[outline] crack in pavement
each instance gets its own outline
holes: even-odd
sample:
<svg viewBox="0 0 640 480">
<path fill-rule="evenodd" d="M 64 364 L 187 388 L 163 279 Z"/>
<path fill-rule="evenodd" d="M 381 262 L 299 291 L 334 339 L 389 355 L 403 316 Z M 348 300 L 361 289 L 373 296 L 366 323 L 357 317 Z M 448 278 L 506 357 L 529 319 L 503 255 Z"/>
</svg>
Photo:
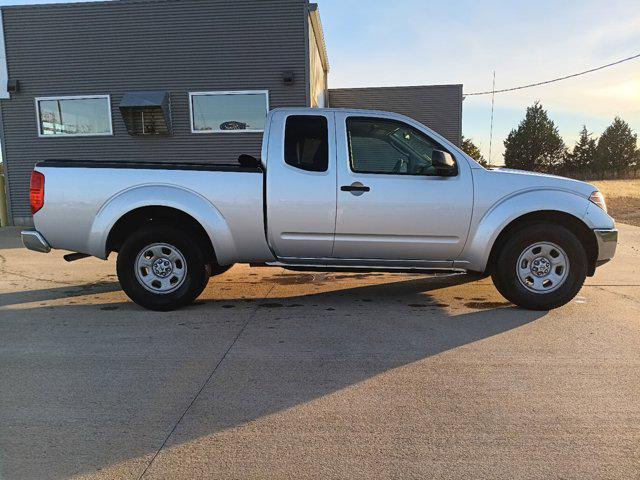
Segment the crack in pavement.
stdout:
<svg viewBox="0 0 640 480">
<path fill-rule="evenodd" d="M 628 295 L 624 294 L 620 292 L 610 290 L 602 287 L 596 286 L 595 288 L 604 292 L 611 293 L 615 295 L 623 298 L 632 302 L 640 304 L 640 301 L 637 299 Z M 632 285 L 630 286 L 634 286 L 636 285 Z"/>
<path fill-rule="evenodd" d="M 233 340 L 220 359 L 216 364 L 204 382 L 181 415 L 161 445 L 152 457 L 146 467 L 138 478 L 138 480 L 142 480 L 152 465 L 159 454 L 163 449 L 183 419 L 194 404 L 202 392 L 209 383 L 231 350 L 236 344 L 239 339 L 246 329 L 250 322 L 254 319 L 261 306 L 257 305 L 242 326 Z M 264 296 L 263 300 L 267 299 L 276 285 L 275 282 Z"/>
<path fill-rule="evenodd" d="M 72 286 L 76 286 L 78 282 L 68 282 L 37 277 L 35 277 L 3 269 L 0 269 L 0 273 L 4 273 L 28 280 L 46 282 L 61 285 Z"/>
<path fill-rule="evenodd" d="M 0 253 L 0 273 L 2 273 L 15 276 L 23 279 L 35 281 L 39 281 L 61 285 L 82 288 L 84 285 L 78 285 L 78 281 L 68 281 L 56 280 L 32 276 L 6 269 L 5 267 L 6 263 L 6 258 Z M 96 280 L 91 283 L 105 282 L 109 282 L 109 277 L 104 277 L 106 278 Z"/>
</svg>

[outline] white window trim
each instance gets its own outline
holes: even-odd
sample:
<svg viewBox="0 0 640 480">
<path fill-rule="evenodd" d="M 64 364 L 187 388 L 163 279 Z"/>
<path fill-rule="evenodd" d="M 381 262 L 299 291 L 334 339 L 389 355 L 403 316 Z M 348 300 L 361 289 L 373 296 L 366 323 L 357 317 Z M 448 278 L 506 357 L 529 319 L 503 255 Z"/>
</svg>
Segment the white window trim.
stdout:
<svg viewBox="0 0 640 480">
<path fill-rule="evenodd" d="M 111 104 L 111 99 L 110 95 L 79 95 L 77 96 L 62 96 L 40 97 L 35 97 L 36 122 L 37 130 L 39 138 L 45 138 L 49 139 L 54 138 L 85 137 L 92 137 L 113 136 L 113 124 Z M 107 99 L 108 104 L 109 126 L 109 132 L 101 133 L 75 134 L 69 134 L 63 133 L 52 135 L 46 135 L 42 133 L 41 126 L 41 119 L 39 102 L 43 101 L 64 100 L 81 100 L 83 99 Z"/>
<path fill-rule="evenodd" d="M 196 130 L 194 124 L 193 97 L 196 96 L 232 95 L 263 94 L 265 95 L 265 117 L 269 111 L 269 90 L 246 90 L 244 91 L 215 91 L 193 92 L 189 92 L 189 104 L 190 126 L 192 134 L 213 134 L 218 133 L 231 134 L 254 133 L 263 133 L 265 129 L 225 130 Z"/>
</svg>

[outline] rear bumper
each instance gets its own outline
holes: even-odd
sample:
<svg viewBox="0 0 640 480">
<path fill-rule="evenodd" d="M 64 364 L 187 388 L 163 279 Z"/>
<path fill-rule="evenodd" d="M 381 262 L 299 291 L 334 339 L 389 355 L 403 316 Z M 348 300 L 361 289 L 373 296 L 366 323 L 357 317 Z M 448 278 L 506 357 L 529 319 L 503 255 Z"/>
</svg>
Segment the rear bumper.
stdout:
<svg viewBox="0 0 640 480">
<path fill-rule="evenodd" d="M 38 231 L 34 230 L 25 230 L 21 232 L 21 236 L 24 247 L 30 250 L 42 253 L 47 253 L 51 251 L 51 247 L 44 238 Z"/>
<path fill-rule="evenodd" d="M 618 231 L 615 229 L 595 229 L 594 232 L 597 240 L 598 248 L 597 264 L 601 264 L 606 262 L 614 257 L 617 245 L 618 237 Z"/>
</svg>

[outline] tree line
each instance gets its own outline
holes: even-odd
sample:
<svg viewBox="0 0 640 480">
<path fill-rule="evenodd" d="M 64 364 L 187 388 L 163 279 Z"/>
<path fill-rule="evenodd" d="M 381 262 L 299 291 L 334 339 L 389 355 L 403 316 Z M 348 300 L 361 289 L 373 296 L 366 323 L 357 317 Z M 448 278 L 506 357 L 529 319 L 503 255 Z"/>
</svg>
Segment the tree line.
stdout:
<svg viewBox="0 0 640 480">
<path fill-rule="evenodd" d="M 528 107 L 524 118 L 517 127 L 511 131 L 504 142 L 504 160 L 506 168 L 511 168 L 585 178 L 622 178 L 637 175 L 640 168 L 640 151 L 637 147 L 637 136 L 625 121 L 618 117 L 608 126 L 600 137 L 596 138 L 583 126 L 576 144 L 569 150 L 559 133 L 556 126 L 540 103 L 536 101 L 532 106 Z M 463 137 L 462 150 L 485 166 L 488 164 L 472 140 Z"/>
</svg>

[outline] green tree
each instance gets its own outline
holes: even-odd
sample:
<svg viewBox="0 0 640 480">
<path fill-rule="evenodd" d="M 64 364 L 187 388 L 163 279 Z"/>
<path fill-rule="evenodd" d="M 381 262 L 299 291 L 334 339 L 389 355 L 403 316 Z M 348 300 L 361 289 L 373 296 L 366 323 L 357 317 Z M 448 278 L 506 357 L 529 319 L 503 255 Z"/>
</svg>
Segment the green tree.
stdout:
<svg viewBox="0 0 640 480">
<path fill-rule="evenodd" d="M 532 106 L 528 107 L 524 118 L 516 129 L 512 130 L 504 142 L 505 149 L 504 158 L 506 167 L 532 171 L 547 172 L 555 171 L 563 163 L 566 152 L 566 148 L 557 128 L 539 102 L 535 102 Z"/>
<path fill-rule="evenodd" d="M 602 171 L 624 172 L 638 163 L 637 135 L 633 133 L 628 124 L 617 116 L 611 125 L 605 129 L 597 144 L 597 168 Z"/>
<path fill-rule="evenodd" d="M 472 140 L 463 136 L 462 139 L 461 149 L 468 155 L 482 165 L 483 167 L 487 167 L 488 165 L 487 161 L 484 158 L 479 149 Z"/>
<path fill-rule="evenodd" d="M 563 170 L 570 172 L 578 172 L 594 168 L 596 163 L 597 142 L 588 131 L 585 125 L 583 126 L 578 140 L 571 153 L 567 154 L 564 163 Z"/>
</svg>

